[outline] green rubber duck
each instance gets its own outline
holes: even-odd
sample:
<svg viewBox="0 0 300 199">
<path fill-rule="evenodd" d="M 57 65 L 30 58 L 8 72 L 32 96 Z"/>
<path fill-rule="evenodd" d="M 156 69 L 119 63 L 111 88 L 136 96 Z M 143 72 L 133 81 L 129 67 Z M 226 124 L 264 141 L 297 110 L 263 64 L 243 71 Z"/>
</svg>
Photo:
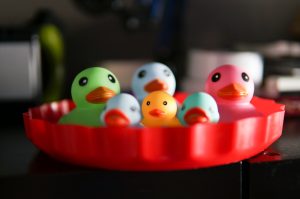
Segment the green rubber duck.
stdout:
<svg viewBox="0 0 300 199">
<path fill-rule="evenodd" d="M 71 112 L 65 115 L 60 119 L 59 124 L 72 124 L 90 126 L 100 126 L 99 116 L 103 109 L 107 101 L 112 97 L 120 93 L 120 86 L 119 82 L 113 73 L 108 70 L 104 68 L 98 67 L 92 67 L 84 70 L 79 73 L 75 78 L 72 84 L 71 92 L 73 101 L 77 105 Z"/>
</svg>

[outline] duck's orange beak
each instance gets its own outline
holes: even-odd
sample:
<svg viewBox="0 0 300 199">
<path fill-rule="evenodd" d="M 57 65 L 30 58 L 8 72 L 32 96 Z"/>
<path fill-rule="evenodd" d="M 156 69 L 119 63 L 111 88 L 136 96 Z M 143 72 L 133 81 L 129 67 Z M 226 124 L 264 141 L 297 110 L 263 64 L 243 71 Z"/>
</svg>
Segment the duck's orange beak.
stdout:
<svg viewBox="0 0 300 199">
<path fill-rule="evenodd" d="M 189 125 L 192 125 L 198 123 L 207 123 L 209 120 L 208 116 L 206 114 L 202 109 L 196 107 L 194 108 L 193 108 L 187 111 L 185 115 L 184 114 L 184 118 L 185 122 Z"/>
<path fill-rule="evenodd" d="M 151 92 L 160 90 L 165 91 L 169 88 L 168 87 L 167 83 L 158 79 L 156 79 L 148 83 L 144 86 L 144 90 L 148 92 L 149 93 Z"/>
<path fill-rule="evenodd" d="M 91 103 L 96 104 L 100 103 L 104 103 L 112 97 L 116 95 L 116 93 L 112 90 L 108 88 L 102 86 L 95 89 L 86 95 L 86 100 Z"/>
<path fill-rule="evenodd" d="M 157 117 L 161 117 L 165 116 L 166 113 L 163 111 L 159 109 L 154 109 L 152 110 L 148 113 L 152 116 Z"/>
<path fill-rule="evenodd" d="M 235 100 L 240 99 L 247 96 L 248 94 L 248 93 L 245 87 L 240 84 L 236 83 L 234 83 L 224 87 L 217 92 L 217 95 L 222 98 L 231 100 Z"/>
<path fill-rule="evenodd" d="M 130 123 L 129 119 L 127 118 L 125 114 L 118 110 L 114 109 L 113 109 L 109 111 L 105 114 L 104 120 L 107 126 L 128 126 Z"/>
</svg>

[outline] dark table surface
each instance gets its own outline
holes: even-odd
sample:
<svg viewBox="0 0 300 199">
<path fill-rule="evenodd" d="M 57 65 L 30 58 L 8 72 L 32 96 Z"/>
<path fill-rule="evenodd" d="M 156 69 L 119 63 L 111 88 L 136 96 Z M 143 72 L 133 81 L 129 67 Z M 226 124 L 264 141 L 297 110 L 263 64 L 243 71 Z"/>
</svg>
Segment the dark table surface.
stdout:
<svg viewBox="0 0 300 199">
<path fill-rule="evenodd" d="M 246 184 L 248 198 L 258 199 L 263 198 L 300 198 L 300 117 L 296 117 L 292 118 L 285 118 L 282 137 L 262 154 L 247 161 L 247 186 Z"/>
<path fill-rule="evenodd" d="M 232 164 L 222 166 L 200 169 L 182 171 L 162 172 L 125 172 L 86 168 L 63 163 L 49 157 L 34 147 L 25 135 L 23 125 L 20 119 L 17 124 L 1 124 L 0 129 L 0 198 L 17 198 L 21 197 L 30 198 L 64 198 L 68 197 L 81 198 L 106 196 L 104 198 L 116 197 L 161 198 L 279 198 L 300 198 L 300 118 L 285 118 L 282 137 L 268 149 L 264 152 L 248 160 Z"/>
</svg>

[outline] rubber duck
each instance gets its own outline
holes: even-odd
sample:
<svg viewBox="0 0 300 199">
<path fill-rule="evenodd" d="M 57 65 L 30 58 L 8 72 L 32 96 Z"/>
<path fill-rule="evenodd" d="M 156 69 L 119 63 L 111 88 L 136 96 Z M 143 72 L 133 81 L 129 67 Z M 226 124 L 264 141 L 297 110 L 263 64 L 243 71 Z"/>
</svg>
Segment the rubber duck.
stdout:
<svg viewBox="0 0 300 199">
<path fill-rule="evenodd" d="M 179 111 L 178 112 L 178 117 L 182 125 L 186 126 L 187 125 L 191 125 L 199 123 L 215 123 L 219 121 L 219 115 L 218 108 L 216 102 L 212 96 L 204 92 L 197 92 L 190 95 L 189 95 L 184 101 Z"/>
<path fill-rule="evenodd" d="M 162 91 L 154 91 L 145 97 L 142 103 L 142 112 L 143 118 L 141 122 L 142 125 L 150 127 L 173 126 L 180 126 L 180 123 L 176 116 L 177 110 L 177 105 L 176 101 L 171 95 L 166 92 Z"/>
<path fill-rule="evenodd" d="M 138 126 L 140 122 L 141 118 L 141 115 L 140 106 L 136 98 L 129 94 L 125 93 L 121 93 L 109 99 L 101 114 L 100 119 L 102 123 L 106 126 Z"/>
<path fill-rule="evenodd" d="M 174 92 L 175 92 L 176 84 L 175 78 L 173 73 L 168 66 L 165 65 L 161 63 L 155 62 L 151 62 L 153 63 L 148 63 L 144 65 L 143 65 L 136 70 L 133 76 L 132 83 L 132 89 L 133 93 L 136 97 L 140 103 L 141 103 L 146 96 L 150 93 L 154 91 L 164 91 L 173 96 Z"/>
<path fill-rule="evenodd" d="M 60 119 L 59 124 L 73 124 L 91 126 L 100 126 L 99 117 L 100 113 L 108 100 L 120 92 L 120 85 L 116 77 L 113 73 L 106 69 L 101 67 L 92 67 L 84 70 L 79 73 L 75 78 L 72 84 L 71 88 L 71 92 L 72 98 L 76 106 L 71 112 L 65 115 Z"/>
<path fill-rule="evenodd" d="M 229 122 L 248 117 L 261 116 L 261 115 L 250 102 L 253 97 L 254 91 L 254 82 L 249 73 L 236 66 L 232 65 L 223 65 L 218 67 L 210 73 L 206 82 L 205 87 L 205 91 L 214 97 L 218 105 L 220 116 L 220 122 Z"/>
</svg>

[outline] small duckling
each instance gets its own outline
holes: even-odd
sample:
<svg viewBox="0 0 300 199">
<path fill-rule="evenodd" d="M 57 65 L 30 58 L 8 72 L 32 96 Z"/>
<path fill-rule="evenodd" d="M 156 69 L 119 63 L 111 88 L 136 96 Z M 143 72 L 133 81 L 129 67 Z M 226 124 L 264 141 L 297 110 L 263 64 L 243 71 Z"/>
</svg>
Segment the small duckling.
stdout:
<svg viewBox="0 0 300 199">
<path fill-rule="evenodd" d="M 163 91 L 154 91 L 144 98 L 143 102 L 142 103 L 142 111 L 143 117 L 142 122 L 141 120 L 142 125 L 149 127 L 158 127 L 163 126 L 167 127 L 176 126 L 180 126 L 180 123 L 176 116 L 177 110 L 177 104 L 175 99 L 169 94 Z"/>
<path fill-rule="evenodd" d="M 123 93 L 122 93 L 113 97 L 109 100 L 108 101 L 100 116 L 100 121 L 106 126 L 136 126 L 140 123 L 141 117 L 140 106 L 136 98 L 129 94 Z"/>
<path fill-rule="evenodd" d="M 132 89 L 133 93 L 140 103 L 141 103 L 146 96 L 150 93 L 154 91 L 164 91 L 173 96 L 176 86 L 175 76 L 168 66 L 165 65 L 161 63 L 155 62 L 151 63 L 150 63 L 143 65 L 136 70 L 133 76 L 132 83 Z"/>
<path fill-rule="evenodd" d="M 191 125 L 199 123 L 215 123 L 219 121 L 219 117 L 218 108 L 216 102 L 213 97 L 208 94 L 204 92 L 196 92 L 185 99 L 178 113 L 178 117 L 182 125 Z"/>
<path fill-rule="evenodd" d="M 59 121 L 60 124 L 73 124 L 89 126 L 95 126 L 95 127 L 100 125 L 99 120 L 99 115 L 108 100 L 120 92 L 120 85 L 117 79 L 113 73 L 108 70 L 104 68 L 98 67 L 92 67 L 84 70 L 79 73 L 75 78 L 72 84 L 71 90 L 72 98 L 76 106 L 71 112 L 61 117 Z"/>
</svg>

